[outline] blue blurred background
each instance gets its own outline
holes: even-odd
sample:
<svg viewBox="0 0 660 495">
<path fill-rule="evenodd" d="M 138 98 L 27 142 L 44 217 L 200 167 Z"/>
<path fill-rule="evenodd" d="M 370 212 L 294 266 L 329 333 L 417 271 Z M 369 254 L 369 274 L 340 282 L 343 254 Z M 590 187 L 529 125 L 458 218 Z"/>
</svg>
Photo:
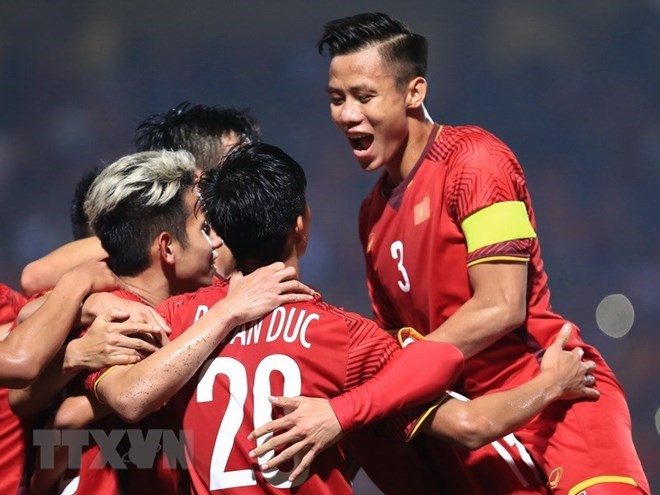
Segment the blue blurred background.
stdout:
<svg viewBox="0 0 660 495">
<path fill-rule="evenodd" d="M 304 165 L 309 178 L 309 200 L 313 213 L 312 244 L 303 265 L 303 279 L 320 289 L 330 302 L 370 315 L 363 275 L 364 268 L 356 232 L 358 203 L 378 177 L 360 171 L 342 135 L 331 125 L 326 92 L 327 59 L 318 55 L 314 46 L 325 21 L 369 10 L 391 13 L 430 39 L 429 110 L 435 121 L 447 124 L 475 124 L 492 131 L 513 149 L 525 169 L 533 199 L 555 309 L 581 326 L 585 338 L 601 350 L 624 385 L 632 412 L 634 437 L 652 487 L 660 488 L 660 398 L 658 380 L 660 305 L 660 200 L 660 0 L 598 0 L 540 2 L 518 1 L 388 1 L 352 3 L 296 1 L 86 2 L 3 1 L 0 12 L 0 280 L 17 288 L 22 266 L 72 238 L 67 214 L 74 184 L 84 170 L 132 151 L 132 131 L 146 115 L 165 111 L 182 100 L 250 108 L 261 123 L 265 141 L 279 145 Z M 595 315 L 599 302 L 609 294 L 624 294 L 634 306 L 635 320 L 628 335 L 615 339 L 600 332 Z"/>
</svg>

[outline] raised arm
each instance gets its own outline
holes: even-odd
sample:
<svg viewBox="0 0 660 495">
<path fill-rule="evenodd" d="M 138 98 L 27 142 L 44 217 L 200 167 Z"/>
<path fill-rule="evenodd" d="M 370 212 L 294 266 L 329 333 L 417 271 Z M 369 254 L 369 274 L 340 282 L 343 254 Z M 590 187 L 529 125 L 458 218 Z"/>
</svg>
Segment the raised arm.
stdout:
<svg viewBox="0 0 660 495">
<path fill-rule="evenodd" d="M 88 261 L 101 261 L 108 257 L 97 237 L 91 237 L 68 243 L 58 248 L 41 258 L 30 263 L 23 268 L 21 279 L 21 285 L 25 294 L 30 296 L 44 290 L 48 290 L 55 285 L 62 274 L 79 264 Z"/>
<path fill-rule="evenodd" d="M 217 303 L 201 318 L 174 340 L 136 365 L 115 367 L 98 380 L 95 385 L 95 390 L 100 400 L 106 403 L 126 421 L 135 422 L 159 408 L 191 378 L 209 355 L 232 329 L 239 325 L 263 316 L 282 304 L 310 300 L 313 292 L 295 279 L 296 273 L 293 267 L 284 267 L 284 263 L 274 263 L 238 280 L 232 280 L 228 296 Z"/>
<path fill-rule="evenodd" d="M 94 261 L 80 265 L 64 274 L 58 282 L 47 300 L 34 314 L 14 329 L 0 344 L 0 386 L 12 388 L 23 388 L 37 378 L 58 352 L 70 330 L 77 323 L 81 303 L 87 295 L 93 292 L 115 288 L 117 284 L 117 279 L 103 262 Z"/>
<path fill-rule="evenodd" d="M 575 348 L 570 351 L 563 350 L 573 330 L 573 326 L 567 323 L 562 328 L 555 341 L 545 352 L 541 365 L 541 373 L 526 383 L 513 389 L 486 395 L 470 401 L 450 397 L 439 406 L 434 413 L 422 425 L 421 430 L 448 441 L 459 444 L 470 449 L 475 449 L 513 432 L 528 423 L 546 407 L 557 400 L 587 399 L 596 400 L 600 393 L 594 388 L 595 380 L 591 373 L 595 368 L 594 361 L 582 361 L 583 352 L 581 348 Z"/>
</svg>

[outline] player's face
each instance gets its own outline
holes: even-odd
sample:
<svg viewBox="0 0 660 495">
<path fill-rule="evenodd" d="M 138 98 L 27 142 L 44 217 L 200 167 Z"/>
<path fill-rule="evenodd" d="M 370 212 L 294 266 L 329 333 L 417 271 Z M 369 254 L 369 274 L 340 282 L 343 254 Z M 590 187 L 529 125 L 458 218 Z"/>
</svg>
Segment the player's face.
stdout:
<svg viewBox="0 0 660 495">
<path fill-rule="evenodd" d="M 177 242 L 178 251 L 175 264 L 176 280 L 180 282 L 180 291 L 190 291 L 211 284 L 215 271 L 215 250 L 221 245 L 221 241 L 206 222 L 203 212 L 199 208 L 195 208 L 197 195 L 190 190 L 185 193 L 184 199 L 188 213 L 186 224 L 187 242 L 185 247 Z"/>
<path fill-rule="evenodd" d="M 385 165 L 396 167 L 400 165 L 408 135 L 408 126 L 406 102 L 406 90 L 397 88 L 395 76 L 383 61 L 377 47 L 372 47 L 355 53 L 335 56 L 330 64 L 328 89 L 332 119 L 348 139 L 354 155 L 364 170 L 375 170 Z"/>
</svg>

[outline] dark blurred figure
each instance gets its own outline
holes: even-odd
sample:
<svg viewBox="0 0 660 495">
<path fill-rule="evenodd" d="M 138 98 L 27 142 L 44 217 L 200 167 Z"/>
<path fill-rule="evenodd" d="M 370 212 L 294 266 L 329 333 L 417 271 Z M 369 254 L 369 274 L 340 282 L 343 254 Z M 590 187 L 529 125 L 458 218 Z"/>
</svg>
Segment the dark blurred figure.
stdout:
<svg viewBox="0 0 660 495">
<path fill-rule="evenodd" d="M 182 102 L 164 114 L 155 114 L 148 117 L 136 128 L 135 141 L 137 151 L 143 151 L 167 149 L 175 151 L 185 150 L 193 154 L 198 170 L 206 170 L 217 165 L 230 149 L 237 145 L 260 143 L 261 133 L 257 121 L 249 114 L 247 110 Z"/>
</svg>

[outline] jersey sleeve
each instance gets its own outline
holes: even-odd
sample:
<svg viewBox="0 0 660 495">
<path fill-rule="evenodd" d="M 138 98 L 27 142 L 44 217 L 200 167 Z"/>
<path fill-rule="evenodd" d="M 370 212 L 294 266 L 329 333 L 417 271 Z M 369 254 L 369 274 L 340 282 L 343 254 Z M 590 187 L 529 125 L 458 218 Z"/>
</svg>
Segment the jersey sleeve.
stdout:
<svg viewBox="0 0 660 495">
<path fill-rule="evenodd" d="M 468 267 L 479 262 L 505 260 L 525 262 L 529 260 L 532 241 L 536 236 L 527 209 L 529 200 L 523 172 L 516 158 L 509 148 L 496 138 L 484 131 L 475 131 L 464 135 L 449 158 L 449 168 L 446 185 L 447 193 L 447 208 L 454 221 L 460 226 L 466 238 L 468 254 Z"/>
<path fill-rule="evenodd" d="M 347 313 L 346 320 L 349 330 L 349 342 L 345 390 L 348 390 L 370 379 L 384 367 L 386 363 L 390 361 L 395 354 L 401 350 L 396 340 L 385 332 L 374 322 L 355 314 Z"/>
<path fill-rule="evenodd" d="M 3 284 L 0 284 L 0 324 L 9 323 L 14 321 L 22 307 L 27 303 L 27 299 L 22 295 Z"/>
<path fill-rule="evenodd" d="M 360 318 L 356 315 L 347 320 L 349 327 L 349 352 L 347 364 L 347 371 L 346 390 L 350 389 L 369 379 L 379 372 L 401 349 L 397 341 L 372 322 L 368 320 Z M 407 438 L 413 430 L 424 410 L 423 408 L 411 408 L 391 415 L 380 423 L 379 429 L 403 439 Z"/>
<path fill-rule="evenodd" d="M 424 410 L 411 410 L 409 406 L 420 406 L 441 396 L 448 385 L 454 381 L 463 367 L 463 356 L 457 348 L 446 343 L 426 341 L 414 344 L 402 351 L 396 341 L 370 321 L 357 317 L 347 319 L 349 326 L 349 343 L 345 394 L 329 400 L 342 428 L 346 432 L 387 416 L 403 438 L 407 437 L 422 418 Z"/>
</svg>

